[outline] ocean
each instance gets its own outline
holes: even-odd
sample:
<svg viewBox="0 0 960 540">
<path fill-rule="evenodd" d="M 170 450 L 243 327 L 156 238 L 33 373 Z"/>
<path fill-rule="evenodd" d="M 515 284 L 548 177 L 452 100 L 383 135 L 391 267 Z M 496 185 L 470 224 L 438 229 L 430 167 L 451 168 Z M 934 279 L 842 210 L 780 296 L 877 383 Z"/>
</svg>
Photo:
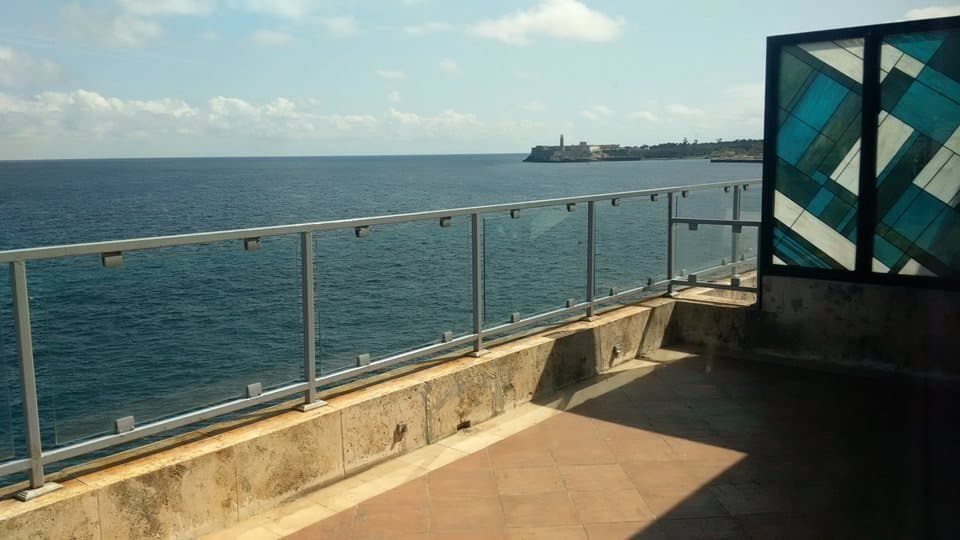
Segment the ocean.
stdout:
<svg viewBox="0 0 960 540">
<path fill-rule="evenodd" d="M 138 424 L 243 396 L 247 384 L 260 382 L 266 390 L 302 377 L 299 237 L 265 237 L 259 250 L 247 251 L 236 241 L 125 253 L 122 266 L 105 269 L 96 255 L 27 263 L 27 269 L 44 447 L 53 448 L 113 431 L 115 419 L 133 414 Z M 274 225 L 761 177 L 758 164 L 712 164 L 707 160 L 542 164 L 521 162 L 522 154 L 505 155 L 81 160 L 0 162 L 0 250 L 48 245 Z M 318 373 L 330 373 L 354 364 L 359 353 L 379 358 L 438 341 L 446 330 L 460 336 L 472 331 L 469 217 L 457 217 L 450 227 L 440 227 L 435 220 L 372 227 L 368 237 L 357 238 L 353 229 L 316 233 L 314 266 L 318 330 Z M 585 299 L 586 204 L 571 211 L 564 207 L 525 210 L 514 220 L 506 213 L 483 216 L 484 305 L 487 328 L 509 321 L 513 313 L 529 316 Z M 598 203 L 596 295 L 638 286 L 665 276 L 666 196 L 656 201 L 626 198 L 620 206 Z M 20 406 L 8 274 L 0 271 L 0 459 L 23 455 Z M 730 260 L 730 232 L 720 227 L 678 230 L 678 267 L 691 272 Z M 732 196 L 719 190 L 692 193 L 679 204 L 681 216 L 730 217 Z M 744 218 L 759 218 L 760 189 L 744 192 Z M 742 257 L 755 256 L 756 231 L 745 230 L 741 242 Z"/>
</svg>

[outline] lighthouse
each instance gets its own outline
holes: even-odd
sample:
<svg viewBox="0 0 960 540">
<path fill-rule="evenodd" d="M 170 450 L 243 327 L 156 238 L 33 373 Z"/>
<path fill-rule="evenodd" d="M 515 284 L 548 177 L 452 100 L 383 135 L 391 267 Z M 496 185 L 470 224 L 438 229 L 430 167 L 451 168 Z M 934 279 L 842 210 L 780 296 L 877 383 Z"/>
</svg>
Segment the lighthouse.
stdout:
<svg viewBox="0 0 960 540">
<path fill-rule="evenodd" d="M 562 133 L 561 132 L 560 139 L 560 147 L 559 145 L 561 159 L 563 158 L 564 154 L 564 137 Z"/>
</svg>

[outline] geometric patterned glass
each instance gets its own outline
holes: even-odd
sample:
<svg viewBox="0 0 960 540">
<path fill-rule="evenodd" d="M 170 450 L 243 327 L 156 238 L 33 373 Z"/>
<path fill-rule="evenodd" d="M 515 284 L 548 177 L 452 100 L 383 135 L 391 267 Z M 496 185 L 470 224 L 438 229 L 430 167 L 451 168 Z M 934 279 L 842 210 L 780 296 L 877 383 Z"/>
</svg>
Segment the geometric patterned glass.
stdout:
<svg viewBox="0 0 960 540">
<path fill-rule="evenodd" d="M 774 190 L 773 264 L 815 268 L 851 270 L 855 267 L 859 178 L 864 39 L 852 39 L 786 46 L 781 50 L 778 96 L 778 123 Z"/>
<path fill-rule="evenodd" d="M 881 110 L 879 118 L 877 157 L 877 220 L 874 239 L 873 272 L 948 277 L 960 277 L 960 31 L 934 31 L 930 32 L 890 35 L 884 39 L 881 49 Z"/>
</svg>

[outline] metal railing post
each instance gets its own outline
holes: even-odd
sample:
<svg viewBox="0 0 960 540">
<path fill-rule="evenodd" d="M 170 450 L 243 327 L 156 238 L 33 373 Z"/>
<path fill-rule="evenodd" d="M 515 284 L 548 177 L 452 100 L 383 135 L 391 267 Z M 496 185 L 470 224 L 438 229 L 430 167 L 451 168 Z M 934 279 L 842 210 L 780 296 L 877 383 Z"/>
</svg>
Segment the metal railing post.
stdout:
<svg viewBox="0 0 960 540">
<path fill-rule="evenodd" d="M 482 235 L 480 213 L 472 213 L 471 218 L 471 249 L 473 325 L 475 340 L 473 355 L 478 356 L 484 353 L 483 346 L 483 308 L 482 273 L 481 260 L 482 254 L 481 245 Z"/>
<path fill-rule="evenodd" d="M 672 281 L 675 276 L 675 259 L 676 239 L 674 219 L 675 217 L 675 195 L 672 191 L 668 193 L 667 240 L 667 290 L 668 294 L 673 294 L 673 286 Z"/>
<path fill-rule="evenodd" d="M 731 257 L 732 270 L 731 277 L 736 279 L 737 275 L 737 262 L 739 258 L 739 244 L 741 227 L 737 226 L 732 226 Z M 737 185 L 733 187 L 733 200 L 732 219 L 736 221 L 741 219 L 741 186 Z"/>
<path fill-rule="evenodd" d="M 29 482 L 31 490 L 41 488 L 44 484 L 44 476 L 35 369 L 32 342 L 32 337 L 25 265 L 23 261 L 10 262 L 10 272 L 13 289 L 13 306 L 15 321 L 17 349 L 18 355 L 26 439 L 30 464 L 29 473 Z"/>
<path fill-rule="evenodd" d="M 300 232 L 302 295 L 302 308 L 304 371 L 304 376 L 308 385 L 304 395 L 304 409 L 317 405 L 316 390 L 316 339 L 315 318 L 313 252 L 313 242 L 312 231 Z"/>
<path fill-rule="evenodd" d="M 594 308 L 592 303 L 594 299 L 595 284 L 596 230 L 596 224 L 595 201 L 588 201 L 587 228 L 586 292 L 586 301 L 590 303 L 586 309 L 586 315 L 588 319 L 593 316 Z"/>
</svg>

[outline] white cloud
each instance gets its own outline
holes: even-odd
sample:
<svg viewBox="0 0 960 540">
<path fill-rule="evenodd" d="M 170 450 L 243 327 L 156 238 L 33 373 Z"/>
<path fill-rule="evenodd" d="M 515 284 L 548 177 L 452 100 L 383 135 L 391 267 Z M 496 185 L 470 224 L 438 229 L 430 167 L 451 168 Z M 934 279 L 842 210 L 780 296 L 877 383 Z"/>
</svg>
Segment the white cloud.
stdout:
<svg viewBox="0 0 960 540">
<path fill-rule="evenodd" d="M 666 106 L 665 110 L 670 114 L 676 116 L 690 118 L 704 115 L 704 111 L 700 109 L 681 104 L 671 104 Z"/>
<path fill-rule="evenodd" d="M 438 130 L 453 130 L 468 127 L 476 127 L 482 125 L 473 113 L 463 113 L 450 109 L 433 116 L 422 115 L 410 112 L 404 112 L 391 108 L 389 114 L 389 118 L 395 123 L 407 127 L 415 127 L 424 128 L 428 133 L 432 133 Z"/>
<path fill-rule="evenodd" d="M 385 69 L 377 69 L 376 74 L 385 79 L 391 79 L 395 80 L 404 79 L 407 77 L 405 72 L 399 70 Z"/>
<path fill-rule="evenodd" d="M 254 32 L 251 36 L 252 41 L 261 46 L 270 47 L 284 46 L 289 44 L 293 41 L 293 37 L 287 33 L 273 30 L 262 29 Z"/>
<path fill-rule="evenodd" d="M 446 58 L 440 61 L 439 65 L 442 71 L 449 73 L 455 72 L 459 69 L 457 63 L 452 59 Z"/>
<path fill-rule="evenodd" d="M 281 96 L 260 105 L 235 97 L 217 96 L 196 107 L 180 99 L 164 98 L 149 100 L 125 100 L 82 89 L 71 92 L 42 92 L 31 98 L 21 98 L 0 92 L 0 137 L 46 137 L 53 141 L 90 137 L 124 139 L 132 137 L 147 138 L 187 134 L 205 137 L 211 135 L 245 136 L 256 138 L 276 138 L 293 140 L 305 137 L 333 136 L 339 130 L 370 129 L 378 124 L 377 118 L 368 114 L 324 114 L 317 109 L 318 103 L 312 99 L 299 103 Z"/>
<path fill-rule="evenodd" d="M 656 114 L 649 111 L 642 110 L 640 111 L 635 111 L 628 114 L 628 118 L 638 120 L 654 122 L 659 120 Z"/>
<path fill-rule="evenodd" d="M 231 0 L 230 5 L 256 13 L 277 17 L 293 19 L 297 19 L 305 17 L 313 13 L 320 3 L 318 0 Z"/>
<path fill-rule="evenodd" d="M 554 38 L 596 42 L 610 41 L 619 38 L 625 23 L 622 17 L 613 17 L 589 8 L 577 0 L 541 0 L 537 6 L 495 19 L 482 21 L 470 27 L 469 32 L 478 37 L 498 40 L 511 45 L 525 45 L 533 41 L 535 36 L 549 36 Z"/>
<path fill-rule="evenodd" d="M 607 118 L 613 115 L 615 111 L 604 105 L 594 105 L 580 112 L 582 117 L 592 120 L 598 120 L 603 118 Z"/>
<path fill-rule="evenodd" d="M 344 130 L 351 130 L 357 128 L 373 128 L 379 123 L 377 118 L 371 115 L 361 115 L 351 114 L 349 115 L 333 115 L 329 117 L 330 121 L 337 129 Z"/>
<path fill-rule="evenodd" d="M 211 42 L 220 40 L 220 36 L 218 32 L 211 30 L 207 30 L 202 32 L 201 32 L 199 36 L 202 40 Z"/>
<path fill-rule="evenodd" d="M 920 8 L 910 9 L 905 15 L 905 19 L 910 20 L 955 16 L 960 15 L 960 5 L 953 5 L 945 6 L 936 5 Z"/>
<path fill-rule="evenodd" d="M 126 11 L 132 14 L 142 16 L 169 15 L 206 15 L 212 13 L 217 7 L 217 0 L 118 0 L 119 5 Z"/>
<path fill-rule="evenodd" d="M 67 32 L 75 37 L 108 46 L 131 47 L 139 47 L 159 36 L 162 32 L 162 28 L 155 22 L 130 14 L 117 14 L 102 10 L 84 8 L 76 4 L 71 4 L 64 7 L 61 14 Z"/>
<path fill-rule="evenodd" d="M 435 21 L 422 24 L 405 26 L 402 30 L 409 35 L 416 36 L 421 36 L 434 33 L 445 32 L 453 30 L 453 27 L 450 23 Z"/>
<path fill-rule="evenodd" d="M 7 47 L 0 46 L 0 87 L 19 87 L 34 88 L 55 83 L 61 79 L 61 69 L 56 63 L 49 60 L 36 58 Z"/>
<path fill-rule="evenodd" d="M 358 30 L 354 17 L 350 16 L 339 16 L 321 19 L 321 23 L 329 33 L 339 37 L 346 37 L 356 34 Z"/>
<path fill-rule="evenodd" d="M 393 103 L 397 103 L 401 101 L 401 97 L 399 92 L 395 90 L 390 92 L 387 96 L 388 101 Z"/>
</svg>

